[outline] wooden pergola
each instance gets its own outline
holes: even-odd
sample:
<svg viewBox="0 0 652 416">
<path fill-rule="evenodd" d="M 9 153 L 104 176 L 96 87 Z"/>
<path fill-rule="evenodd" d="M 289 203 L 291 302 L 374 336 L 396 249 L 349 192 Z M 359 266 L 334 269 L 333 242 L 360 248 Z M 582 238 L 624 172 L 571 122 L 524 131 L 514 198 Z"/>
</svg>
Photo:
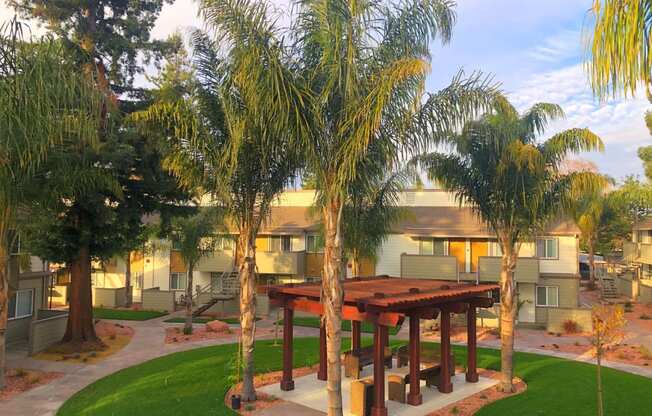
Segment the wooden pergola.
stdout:
<svg viewBox="0 0 652 416">
<path fill-rule="evenodd" d="M 402 323 L 405 317 L 409 317 L 409 392 L 407 398 L 408 404 L 417 406 L 422 403 L 419 374 L 420 370 L 420 319 L 434 319 L 440 316 L 441 352 L 441 374 L 438 390 L 443 393 L 453 392 L 449 365 L 451 354 L 450 339 L 451 313 L 467 313 L 468 348 L 466 382 L 477 382 L 476 313 L 477 308 L 488 308 L 494 303 L 488 293 L 499 286 L 492 284 L 476 284 L 424 279 L 380 277 L 346 279 L 342 282 L 344 291 L 343 320 L 352 320 L 352 350 L 360 349 L 361 323 L 366 321 L 374 324 L 373 376 L 374 388 L 372 416 L 387 416 L 384 385 L 385 381 L 384 350 L 388 340 L 388 327 Z M 295 310 L 308 312 L 319 316 L 323 315 L 323 307 L 320 301 L 321 287 L 319 283 L 293 284 L 270 287 L 268 294 L 273 303 L 284 308 L 283 357 L 283 373 L 280 388 L 285 391 L 294 390 L 293 372 L 293 319 Z M 320 331 L 320 364 L 318 374 L 319 380 L 326 380 L 327 374 L 326 343 L 326 332 L 322 324 Z"/>
</svg>

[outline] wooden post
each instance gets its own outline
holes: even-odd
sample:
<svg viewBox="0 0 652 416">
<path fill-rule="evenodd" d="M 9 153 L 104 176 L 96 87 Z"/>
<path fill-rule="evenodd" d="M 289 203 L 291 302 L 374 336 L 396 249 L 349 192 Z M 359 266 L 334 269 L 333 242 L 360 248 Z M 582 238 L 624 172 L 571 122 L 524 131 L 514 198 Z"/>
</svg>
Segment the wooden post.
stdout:
<svg viewBox="0 0 652 416">
<path fill-rule="evenodd" d="M 327 352 L 326 335 L 326 331 L 325 324 L 323 319 L 321 319 L 320 330 L 320 335 L 319 358 L 320 358 L 318 375 L 317 376 L 318 380 L 327 381 Z"/>
<path fill-rule="evenodd" d="M 466 381 L 473 383 L 478 382 L 477 363 L 477 344 L 476 321 L 476 306 L 470 303 L 467 313 L 467 364 Z"/>
<path fill-rule="evenodd" d="M 385 369 L 384 364 L 385 356 L 384 352 L 387 327 L 376 323 L 374 333 L 374 361 L 373 365 L 374 369 L 374 399 L 371 414 L 373 416 L 387 416 L 388 414 L 385 405 Z"/>
<path fill-rule="evenodd" d="M 409 365 L 410 371 L 409 376 L 410 390 L 407 399 L 407 403 L 414 406 L 422 405 L 422 395 L 420 392 L 420 332 L 419 319 L 418 315 L 415 313 L 409 317 L 409 354 L 410 352 Z"/>
<path fill-rule="evenodd" d="M 281 383 L 281 390 L 286 391 L 290 391 L 294 389 L 294 382 L 292 378 L 293 358 L 293 319 L 294 311 L 286 306 L 284 309 L 283 350 L 283 371 Z"/>
<path fill-rule="evenodd" d="M 361 347 L 361 322 L 359 321 L 354 321 L 356 320 L 352 321 L 352 350 L 359 350 Z"/>
<path fill-rule="evenodd" d="M 441 338 L 440 343 L 441 371 L 440 382 L 438 388 L 439 391 L 443 393 L 450 393 L 454 390 L 451 381 L 450 371 L 451 371 L 449 363 L 450 363 L 450 311 L 447 309 L 442 309 L 440 319 L 440 330 Z"/>
</svg>

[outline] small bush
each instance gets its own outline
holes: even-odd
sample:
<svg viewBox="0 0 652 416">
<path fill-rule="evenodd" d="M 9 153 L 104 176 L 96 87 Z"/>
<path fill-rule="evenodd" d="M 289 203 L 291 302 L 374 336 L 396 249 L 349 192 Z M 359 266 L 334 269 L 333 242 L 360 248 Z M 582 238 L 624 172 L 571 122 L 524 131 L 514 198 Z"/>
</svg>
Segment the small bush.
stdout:
<svg viewBox="0 0 652 416">
<path fill-rule="evenodd" d="M 253 404 L 245 404 L 244 409 L 244 410 L 248 411 L 252 411 L 255 410 L 255 405 Z"/>
<path fill-rule="evenodd" d="M 111 334 L 109 337 L 110 340 L 115 340 L 116 338 L 116 334 Z"/>
<path fill-rule="evenodd" d="M 183 329 L 183 333 L 184 335 L 188 335 L 192 334 L 192 326 L 187 328 L 185 326 Z"/>
<path fill-rule="evenodd" d="M 640 353 L 642 358 L 646 360 L 652 360 L 652 351 L 650 351 L 647 347 L 643 346 L 641 346 L 639 347 L 639 351 Z"/>
<path fill-rule="evenodd" d="M 15 370 L 14 375 L 15 377 L 22 378 L 27 376 L 28 374 L 29 373 L 25 370 L 21 368 L 19 368 Z"/>
<path fill-rule="evenodd" d="M 580 328 L 578 323 L 571 319 L 567 320 L 563 322 L 563 327 L 566 334 L 574 334 L 580 332 Z"/>
<path fill-rule="evenodd" d="M 652 316 L 648 315 L 644 313 L 638 317 L 642 320 L 652 320 Z"/>
<path fill-rule="evenodd" d="M 632 308 L 633 306 L 633 305 L 631 301 L 627 301 L 624 303 L 624 307 L 627 308 Z"/>
<path fill-rule="evenodd" d="M 37 374 L 31 374 L 26 377 L 26 382 L 31 385 L 39 383 L 41 379 L 39 375 Z"/>
</svg>

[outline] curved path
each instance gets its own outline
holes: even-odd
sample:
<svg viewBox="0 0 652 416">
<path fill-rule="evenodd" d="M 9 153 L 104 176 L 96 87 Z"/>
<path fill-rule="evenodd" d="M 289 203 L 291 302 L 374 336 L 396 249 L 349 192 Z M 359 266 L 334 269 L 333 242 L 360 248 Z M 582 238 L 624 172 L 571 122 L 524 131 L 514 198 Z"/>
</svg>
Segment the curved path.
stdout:
<svg viewBox="0 0 652 416">
<path fill-rule="evenodd" d="M 9 359 L 9 367 L 29 369 L 51 372 L 62 372 L 64 376 L 45 385 L 34 388 L 0 404 L 0 416 L 52 416 L 63 403 L 75 393 L 97 380 L 122 369 L 168 354 L 207 346 L 232 343 L 237 341 L 236 336 L 186 343 L 164 344 L 165 329 L 171 325 L 162 322 L 172 316 L 167 316 L 145 321 L 114 321 L 134 328 L 135 332 L 133 339 L 127 346 L 115 354 L 96 364 L 79 364 L 38 360 L 26 356 Z M 593 363 L 593 359 L 589 357 L 541 349 L 516 346 L 517 351 L 546 355 L 577 361 Z M 647 377 L 652 379 L 652 369 L 615 362 L 606 361 L 603 366 Z M 317 328 L 294 327 L 295 335 L 300 337 L 320 335 Z M 258 327 L 271 327 L 273 320 L 269 319 L 257 322 Z M 479 346 L 496 349 L 500 346 L 495 342 L 484 343 L 480 342 Z M 396 336 L 400 339 L 407 339 L 405 327 Z M 272 335 L 263 335 L 256 339 L 270 339 Z M 435 338 L 427 341 L 437 341 Z"/>
</svg>

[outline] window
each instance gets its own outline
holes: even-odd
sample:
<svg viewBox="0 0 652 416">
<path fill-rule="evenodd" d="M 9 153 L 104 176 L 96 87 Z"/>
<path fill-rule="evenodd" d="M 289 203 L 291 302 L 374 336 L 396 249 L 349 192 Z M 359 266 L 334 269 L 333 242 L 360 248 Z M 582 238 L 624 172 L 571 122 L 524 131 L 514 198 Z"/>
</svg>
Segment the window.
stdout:
<svg viewBox="0 0 652 416">
<path fill-rule="evenodd" d="M 495 257 L 501 257 L 502 255 L 502 251 L 498 242 L 499 241 L 494 240 L 490 240 L 488 246 L 488 256 Z"/>
<path fill-rule="evenodd" d="M 549 307 L 558 307 L 558 287 L 554 286 L 537 286 L 536 299 L 536 306 Z"/>
<path fill-rule="evenodd" d="M 500 304 L 500 289 L 492 289 L 490 293 L 489 292 L 489 297 L 493 299 L 494 304 Z"/>
<path fill-rule="evenodd" d="M 233 246 L 233 241 L 230 235 L 221 235 L 216 237 L 215 248 L 221 250 L 231 250 Z"/>
<path fill-rule="evenodd" d="M 137 289 L 141 289 L 143 288 L 144 280 L 144 274 L 139 272 L 140 273 L 136 273 L 133 275 L 132 284 L 133 288 Z"/>
<path fill-rule="evenodd" d="M 8 315 L 8 319 L 18 319 L 27 317 L 32 316 L 33 310 L 33 299 L 34 289 L 28 289 L 26 290 L 19 290 L 10 298 L 9 302 Z"/>
<path fill-rule="evenodd" d="M 443 256 L 448 255 L 448 245 L 447 240 L 443 239 L 423 238 L 420 239 L 419 252 L 420 255 L 430 255 Z"/>
<path fill-rule="evenodd" d="M 185 290 L 186 288 L 186 273 L 171 273 L 170 278 L 170 289 L 173 290 Z"/>
<path fill-rule="evenodd" d="M 538 238 L 536 242 L 536 247 L 537 257 L 544 259 L 558 259 L 558 238 Z"/>
<path fill-rule="evenodd" d="M 283 235 L 281 236 L 271 236 L 269 244 L 269 252 L 287 252 L 291 251 L 291 236 L 287 235 Z"/>
<path fill-rule="evenodd" d="M 173 236 L 172 239 L 172 250 L 177 251 L 179 251 L 181 248 L 181 242 L 178 236 Z"/>
<path fill-rule="evenodd" d="M 306 235 L 306 251 L 310 253 L 323 253 L 324 249 L 324 240 L 322 236 L 318 234 L 311 235 Z"/>
</svg>

